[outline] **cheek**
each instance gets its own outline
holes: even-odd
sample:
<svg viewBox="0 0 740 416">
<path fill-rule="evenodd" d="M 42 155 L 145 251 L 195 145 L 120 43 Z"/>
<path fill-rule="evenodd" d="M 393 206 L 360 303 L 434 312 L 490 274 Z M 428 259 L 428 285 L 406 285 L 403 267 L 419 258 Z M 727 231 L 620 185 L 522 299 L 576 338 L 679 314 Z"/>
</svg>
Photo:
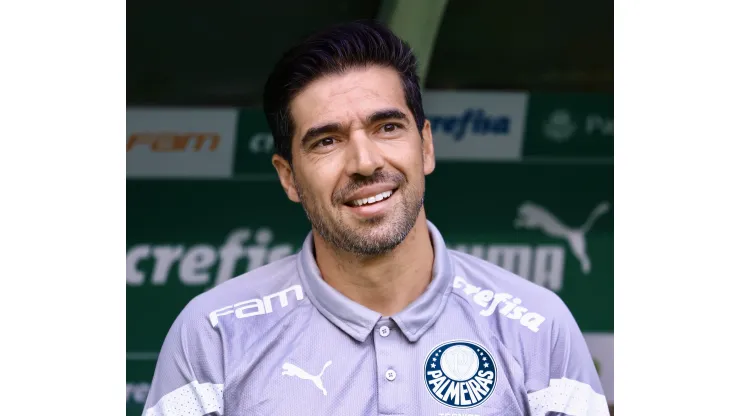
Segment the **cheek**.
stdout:
<svg viewBox="0 0 740 416">
<path fill-rule="evenodd" d="M 392 165 L 398 167 L 408 177 L 417 177 L 421 171 L 422 172 L 424 163 L 422 150 L 418 143 L 404 143 L 404 147 L 395 146 L 393 150 L 386 153 L 388 162 L 389 160 Z"/>
<path fill-rule="evenodd" d="M 301 170 L 299 183 L 302 195 L 305 199 L 322 203 L 330 203 L 334 188 L 333 184 L 336 183 L 336 175 L 332 170 L 328 169 L 324 166 L 318 165 L 312 165 Z"/>
</svg>

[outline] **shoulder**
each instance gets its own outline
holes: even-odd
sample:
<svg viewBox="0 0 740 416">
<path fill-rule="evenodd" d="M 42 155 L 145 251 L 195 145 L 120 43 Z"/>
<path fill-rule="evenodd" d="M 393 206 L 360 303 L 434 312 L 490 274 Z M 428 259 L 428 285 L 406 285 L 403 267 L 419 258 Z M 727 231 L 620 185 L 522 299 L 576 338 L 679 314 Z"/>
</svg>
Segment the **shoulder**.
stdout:
<svg viewBox="0 0 740 416">
<path fill-rule="evenodd" d="M 467 304 L 476 311 L 478 316 L 497 323 L 490 322 L 500 328 L 507 328 L 512 331 L 535 334 L 540 338 L 562 324 L 570 322 L 571 318 L 570 311 L 558 295 L 546 288 L 529 281 L 490 262 L 456 250 L 448 250 L 454 265 L 455 274 L 452 291 L 464 299 Z"/>
<path fill-rule="evenodd" d="M 214 329 L 228 325 L 227 320 L 240 319 L 263 315 L 275 312 L 279 315 L 296 306 L 297 302 L 304 299 L 304 292 L 297 274 L 297 253 L 235 277 L 193 298 L 185 307 L 178 318 L 184 326 Z"/>
</svg>

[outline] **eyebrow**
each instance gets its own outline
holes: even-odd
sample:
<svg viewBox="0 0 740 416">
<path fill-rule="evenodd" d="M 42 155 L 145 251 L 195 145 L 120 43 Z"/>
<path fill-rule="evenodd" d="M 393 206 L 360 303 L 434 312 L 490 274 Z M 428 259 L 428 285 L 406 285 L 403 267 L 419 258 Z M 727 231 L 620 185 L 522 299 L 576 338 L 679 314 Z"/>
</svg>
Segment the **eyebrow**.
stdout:
<svg viewBox="0 0 740 416">
<path fill-rule="evenodd" d="M 305 146 L 307 143 L 316 138 L 322 136 L 332 133 L 336 133 L 342 130 L 342 125 L 339 123 L 329 123 L 313 127 L 308 129 L 301 140 L 301 144 Z M 409 123 L 409 118 L 401 111 L 394 108 L 377 111 L 369 115 L 365 120 L 366 124 L 372 124 L 386 120 L 401 120 Z"/>
<path fill-rule="evenodd" d="M 379 121 L 390 120 L 401 120 L 406 122 L 410 122 L 408 118 L 404 113 L 397 109 L 385 109 L 374 112 L 366 118 L 366 123 L 371 124 L 375 123 Z"/>
</svg>

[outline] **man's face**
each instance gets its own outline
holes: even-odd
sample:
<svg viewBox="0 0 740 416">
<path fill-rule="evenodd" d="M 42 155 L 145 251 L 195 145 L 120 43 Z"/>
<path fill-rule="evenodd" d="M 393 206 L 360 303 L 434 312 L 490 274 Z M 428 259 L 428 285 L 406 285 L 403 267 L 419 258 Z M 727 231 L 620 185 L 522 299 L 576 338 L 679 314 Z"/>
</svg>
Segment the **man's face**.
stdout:
<svg viewBox="0 0 740 416">
<path fill-rule="evenodd" d="M 290 109 L 295 126 L 292 142 L 293 167 L 277 155 L 272 159 L 280 176 L 281 182 L 291 200 L 301 203 L 313 227 L 323 239 L 336 248 L 357 254 L 371 256 L 386 253 L 402 242 L 416 223 L 423 202 L 425 183 L 423 178 L 434 170 L 434 155 L 429 121 L 425 121 L 422 139 L 410 110 L 406 104 L 400 77 L 393 69 L 371 66 L 321 78 L 311 83 L 292 101 Z"/>
</svg>

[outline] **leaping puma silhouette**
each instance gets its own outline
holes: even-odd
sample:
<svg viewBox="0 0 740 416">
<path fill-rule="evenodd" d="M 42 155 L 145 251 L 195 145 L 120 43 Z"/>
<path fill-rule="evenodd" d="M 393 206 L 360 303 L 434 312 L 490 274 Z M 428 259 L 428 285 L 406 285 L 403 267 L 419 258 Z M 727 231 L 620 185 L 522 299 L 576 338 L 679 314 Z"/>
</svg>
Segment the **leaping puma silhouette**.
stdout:
<svg viewBox="0 0 740 416">
<path fill-rule="evenodd" d="M 571 228 L 564 224 L 552 214 L 544 208 L 529 201 L 525 201 L 518 209 L 518 216 L 513 223 L 516 228 L 539 229 L 547 235 L 551 237 L 566 239 L 573 254 L 580 262 L 583 274 L 589 274 L 591 267 L 591 263 L 586 251 L 586 240 L 585 236 L 598 218 L 610 210 L 610 204 L 605 201 L 596 206 L 583 225 L 579 228 Z"/>
<path fill-rule="evenodd" d="M 326 368 L 332 364 L 332 360 L 325 363 L 323 368 L 319 374 L 315 376 L 308 373 L 304 370 L 298 367 L 293 364 L 285 362 L 282 367 L 283 370 L 282 375 L 293 376 L 297 377 L 301 379 L 312 381 L 314 385 L 322 391 L 325 396 L 328 394 L 324 387 L 321 378 Z"/>
</svg>

